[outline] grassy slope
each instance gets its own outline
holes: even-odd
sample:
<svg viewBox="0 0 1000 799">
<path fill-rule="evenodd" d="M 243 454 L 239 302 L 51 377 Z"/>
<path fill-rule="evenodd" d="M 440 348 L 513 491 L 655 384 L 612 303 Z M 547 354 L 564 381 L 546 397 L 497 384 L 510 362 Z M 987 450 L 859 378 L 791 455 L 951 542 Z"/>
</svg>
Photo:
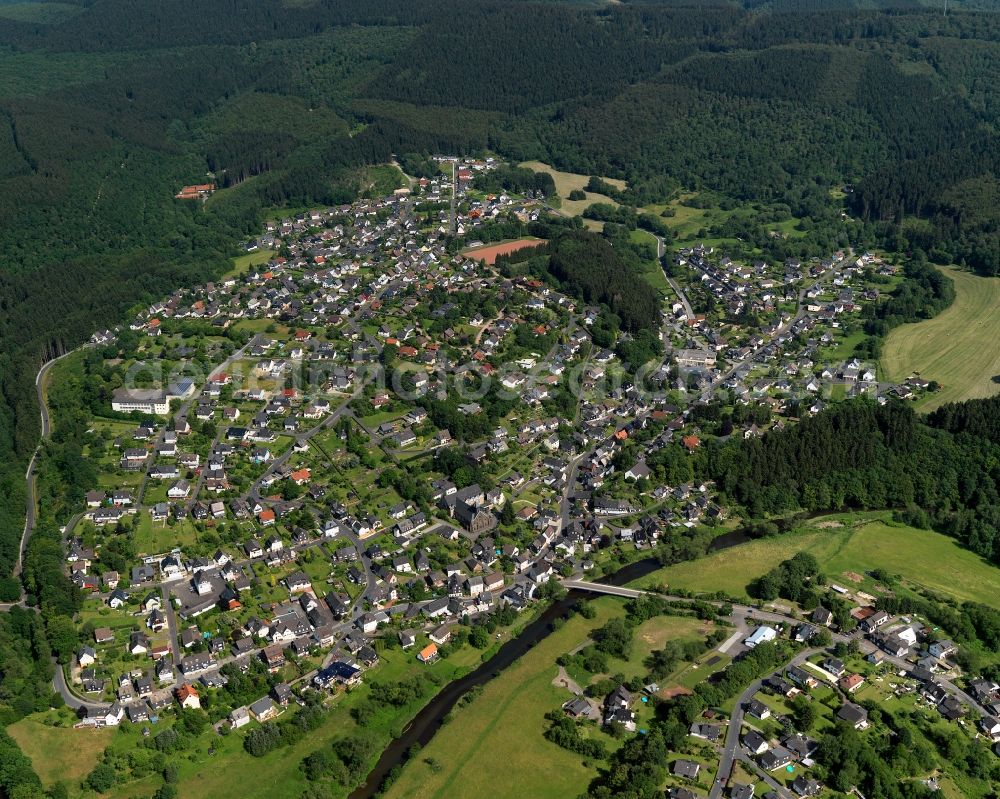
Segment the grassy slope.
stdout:
<svg viewBox="0 0 1000 799">
<path fill-rule="evenodd" d="M 1000 608 L 1000 571 L 946 536 L 934 532 L 887 524 L 877 517 L 870 520 L 862 517 L 858 526 L 819 529 L 814 525 L 790 534 L 756 541 L 716 553 L 706 558 L 665 568 L 639 581 L 643 586 L 665 582 L 672 587 L 701 591 L 721 590 L 735 596 L 746 596 L 747 583 L 797 552 L 805 550 L 816 556 L 830 580 L 854 587 L 844 575 L 845 571 L 863 575 L 868 570 L 880 567 L 903 577 L 905 581 L 963 600 L 972 600 Z M 848 517 L 838 517 L 849 525 Z"/>
<path fill-rule="evenodd" d="M 536 161 L 520 163 L 520 166 L 529 168 L 535 171 L 546 172 L 552 175 L 555 183 L 557 192 L 561 200 L 560 210 L 568 216 L 580 215 L 590 205 L 598 202 L 618 205 L 615 201 L 605 195 L 588 191 L 586 200 L 567 200 L 568 194 L 573 190 L 577 189 L 584 190 L 589 180 L 589 176 L 580 174 L 560 171 L 546 164 Z M 605 182 L 622 190 L 626 188 L 626 181 L 606 178 L 602 178 Z"/>
<path fill-rule="evenodd" d="M 239 276 L 249 271 L 251 267 L 266 263 L 276 254 L 274 250 L 260 249 L 253 252 L 232 258 L 233 268 L 222 277 L 226 278 Z"/>
<path fill-rule="evenodd" d="M 898 381 L 917 371 L 924 379 L 938 380 L 942 387 L 940 391 L 928 397 L 921 406 L 921 410 L 928 410 L 948 402 L 991 396 L 1000 390 L 1000 384 L 993 383 L 993 377 L 1000 374 L 1000 350 L 994 344 L 1000 337 L 1000 314 L 995 312 L 1000 302 L 1000 279 L 979 277 L 949 268 L 946 273 L 955 281 L 956 297 L 952 305 L 933 319 L 901 326 L 892 331 L 885 343 L 881 364 L 886 379 Z"/>
<path fill-rule="evenodd" d="M 48 786 L 60 780 L 77 782 L 89 773 L 98 761 L 105 747 L 114 735 L 114 730 L 75 730 L 70 727 L 56 727 L 43 724 L 33 717 L 28 717 L 8 727 L 7 731 L 17 742 L 20 748 L 32 761 L 34 768 L 44 785 Z"/>
</svg>

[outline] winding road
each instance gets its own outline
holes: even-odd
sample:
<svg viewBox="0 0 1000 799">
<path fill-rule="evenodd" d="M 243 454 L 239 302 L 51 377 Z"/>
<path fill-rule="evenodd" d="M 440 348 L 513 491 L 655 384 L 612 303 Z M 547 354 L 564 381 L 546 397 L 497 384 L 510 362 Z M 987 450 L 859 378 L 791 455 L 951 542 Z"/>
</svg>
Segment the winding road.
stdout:
<svg viewBox="0 0 1000 799">
<path fill-rule="evenodd" d="M 25 474 L 26 496 L 25 522 L 18 550 L 18 557 L 11 574 L 13 578 L 19 578 L 22 572 L 27 549 L 32 535 L 37 524 L 37 511 L 36 470 L 38 457 L 43 441 L 49 437 L 51 430 L 50 417 L 44 395 L 44 380 L 49 370 L 54 364 L 80 349 L 91 346 L 89 343 L 45 362 L 40 368 L 36 376 L 35 385 L 37 399 L 40 411 L 41 426 L 39 443 L 31 457 Z M 22 586 L 20 598 L 15 602 L 0 603 L 0 611 L 8 611 L 15 606 L 26 606 L 26 596 Z"/>
</svg>

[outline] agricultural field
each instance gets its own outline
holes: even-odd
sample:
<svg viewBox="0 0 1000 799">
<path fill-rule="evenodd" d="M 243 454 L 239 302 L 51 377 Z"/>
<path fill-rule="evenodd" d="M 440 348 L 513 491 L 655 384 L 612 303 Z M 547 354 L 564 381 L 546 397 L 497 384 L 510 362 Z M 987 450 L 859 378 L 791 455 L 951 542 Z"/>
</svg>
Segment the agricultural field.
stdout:
<svg viewBox="0 0 1000 799">
<path fill-rule="evenodd" d="M 584 190 L 591 176 L 561 171 L 539 161 L 528 161 L 518 165 L 539 172 L 545 172 L 552 175 L 561 202 L 560 211 L 568 216 L 581 215 L 588 206 L 597 202 L 607 203 L 617 205 L 615 201 L 606 195 L 588 191 L 586 200 L 567 200 L 569 193 L 574 190 Z M 607 178 L 602 178 L 605 182 L 623 191 L 626 187 L 626 181 Z"/>
<path fill-rule="evenodd" d="M 387 799 L 406 799 L 419 796 L 423 799 L 440 799 L 454 795 L 459 787 L 466 797 L 488 792 L 495 798 L 529 796 L 542 798 L 580 795 L 597 772 L 582 765 L 580 757 L 544 739 L 543 734 L 548 725 L 543 715 L 571 697 L 565 688 L 552 684 L 557 674 L 556 658 L 586 641 L 591 630 L 613 616 L 614 600 L 606 604 L 598 602 L 598 617 L 589 621 L 577 615 L 507 669 L 498 678 L 486 684 L 481 694 L 465 707 L 458 709 L 451 721 L 442 727 L 417 758 L 407 764 L 398 780 L 386 792 Z"/>
<path fill-rule="evenodd" d="M 983 278 L 955 269 L 946 269 L 946 273 L 954 281 L 956 297 L 952 305 L 932 319 L 898 327 L 886 339 L 880 364 L 884 379 L 897 382 L 915 373 L 924 379 L 937 381 L 941 387 L 939 391 L 928 395 L 919 405 L 921 410 L 930 410 L 946 403 L 990 396 L 1000 392 L 1000 384 L 994 380 L 1000 373 L 1000 349 L 993 345 L 1000 337 L 1000 314 L 996 313 L 1000 298 L 1000 278 Z"/>
<path fill-rule="evenodd" d="M 829 580 L 852 588 L 871 589 L 875 584 L 864 572 L 879 567 L 902 577 L 904 585 L 927 588 L 962 601 L 971 600 L 1000 608 L 1000 571 L 950 538 L 939 533 L 888 523 L 882 516 L 870 514 L 856 517 L 841 516 L 818 519 L 796 532 L 743 544 L 694 561 L 667 567 L 637 581 L 642 586 L 665 584 L 670 587 L 695 591 L 723 591 L 735 597 L 745 597 L 748 583 L 799 551 L 808 551 L 816 557 Z"/>
</svg>

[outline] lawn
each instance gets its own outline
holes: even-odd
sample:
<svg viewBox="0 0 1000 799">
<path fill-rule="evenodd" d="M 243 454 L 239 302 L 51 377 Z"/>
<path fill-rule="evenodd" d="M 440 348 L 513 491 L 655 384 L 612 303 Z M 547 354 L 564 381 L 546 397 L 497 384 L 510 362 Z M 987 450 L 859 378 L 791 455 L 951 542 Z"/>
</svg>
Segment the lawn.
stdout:
<svg viewBox="0 0 1000 799">
<path fill-rule="evenodd" d="M 549 173 L 553 177 L 557 192 L 561 200 L 560 211 L 568 216 L 581 215 L 588 206 L 596 202 L 602 202 L 617 205 L 615 201 L 603 194 L 586 191 L 587 196 L 585 200 L 567 200 L 570 192 L 577 189 L 584 190 L 589 180 L 589 176 L 576 173 L 563 172 L 539 161 L 529 161 L 518 165 L 535 171 Z M 626 188 L 625 181 L 606 178 L 602 178 L 605 182 L 622 190 Z"/>
<path fill-rule="evenodd" d="M 907 584 L 925 587 L 960 600 L 972 600 L 1000 608 L 1000 571 L 950 538 L 935 532 L 888 524 L 878 516 L 858 517 L 861 524 L 850 527 L 849 517 L 836 517 L 813 521 L 810 525 L 790 534 L 759 540 L 718 552 L 704 558 L 662 569 L 636 582 L 642 585 L 666 584 L 671 587 L 696 591 L 723 591 L 736 597 L 745 597 L 748 582 L 799 551 L 809 551 L 817 558 L 829 579 L 855 588 L 845 577 L 845 571 L 861 574 L 878 567 L 903 577 Z M 845 527 L 819 528 L 816 524 L 831 523 L 836 520 L 845 521 Z M 875 583 L 867 577 L 859 587 L 871 588 Z"/>
<path fill-rule="evenodd" d="M 928 396 L 920 404 L 921 410 L 929 410 L 946 403 L 991 396 L 1000 391 L 1000 385 L 993 380 L 1000 372 L 1000 348 L 988 344 L 1000 339 L 1000 315 L 995 312 L 1000 302 L 1000 278 L 984 278 L 954 269 L 945 269 L 954 282 L 956 295 L 953 304 L 933 319 L 901 326 L 893 330 L 886 340 L 881 361 L 881 371 L 885 380 L 900 381 L 915 373 L 928 380 L 935 380 L 942 386 L 939 391 Z"/>
<path fill-rule="evenodd" d="M 854 356 L 857 346 L 868 338 L 863 330 L 856 330 L 846 334 L 841 331 L 835 331 L 835 342 L 830 346 L 821 348 L 818 361 L 825 363 L 847 360 Z"/>
<path fill-rule="evenodd" d="M 190 521 L 179 522 L 172 526 L 161 522 L 154 523 L 148 513 L 144 511 L 137 515 L 137 522 L 133 534 L 133 539 L 137 552 L 145 554 L 152 554 L 166 552 L 177 546 L 193 544 L 197 538 L 197 532 Z"/>
<path fill-rule="evenodd" d="M 70 727 L 57 727 L 45 725 L 40 719 L 51 714 L 34 714 L 10 726 L 6 729 L 17 742 L 21 750 L 29 757 L 44 786 L 48 787 L 60 780 L 76 783 L 90 772 L 98 761 L 103 750 L 114 736 L 114 729 L 93 730 L 77 730 Z"/>
</svg>

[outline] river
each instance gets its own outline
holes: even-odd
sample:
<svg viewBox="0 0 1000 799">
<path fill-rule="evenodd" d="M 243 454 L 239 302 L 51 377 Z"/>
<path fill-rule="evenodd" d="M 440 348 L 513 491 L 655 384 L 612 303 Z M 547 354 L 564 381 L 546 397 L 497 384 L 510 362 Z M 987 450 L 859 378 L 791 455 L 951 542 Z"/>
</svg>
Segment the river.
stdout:
<svg viewBox="0 0 1000 799">
<path fill-rule="evenodd" d="M 422 747 L 431 740 L 459 699 L 474 687 L 482 685 L 494 678 L 551 632 L 552 621 L 568 615 L 575 602 L 584 597 L 594 595 L 579 591 L 570 591 L 565 598 L 554 603 L 516 637 L 504 644 L 494 656 L 466 675 L 449 683 L 422 708 L 405 729 L 400 737 L 392 740 L 363 784 L 350 793 L 349 799 L 369 799 L 376 796 L 386 777 L 396 766 L 405 762 L 407 751 L 417 743 Z M 625 585 L 662 567 L 656 558 L 646 558 L 623 567 L 615 573 L 601 578 L 599 582 L 620 586 Z M 734 545 L 737 541 L 725 541 L 717 548 L 713 540 L 712 549 Z"/>
</svg>

